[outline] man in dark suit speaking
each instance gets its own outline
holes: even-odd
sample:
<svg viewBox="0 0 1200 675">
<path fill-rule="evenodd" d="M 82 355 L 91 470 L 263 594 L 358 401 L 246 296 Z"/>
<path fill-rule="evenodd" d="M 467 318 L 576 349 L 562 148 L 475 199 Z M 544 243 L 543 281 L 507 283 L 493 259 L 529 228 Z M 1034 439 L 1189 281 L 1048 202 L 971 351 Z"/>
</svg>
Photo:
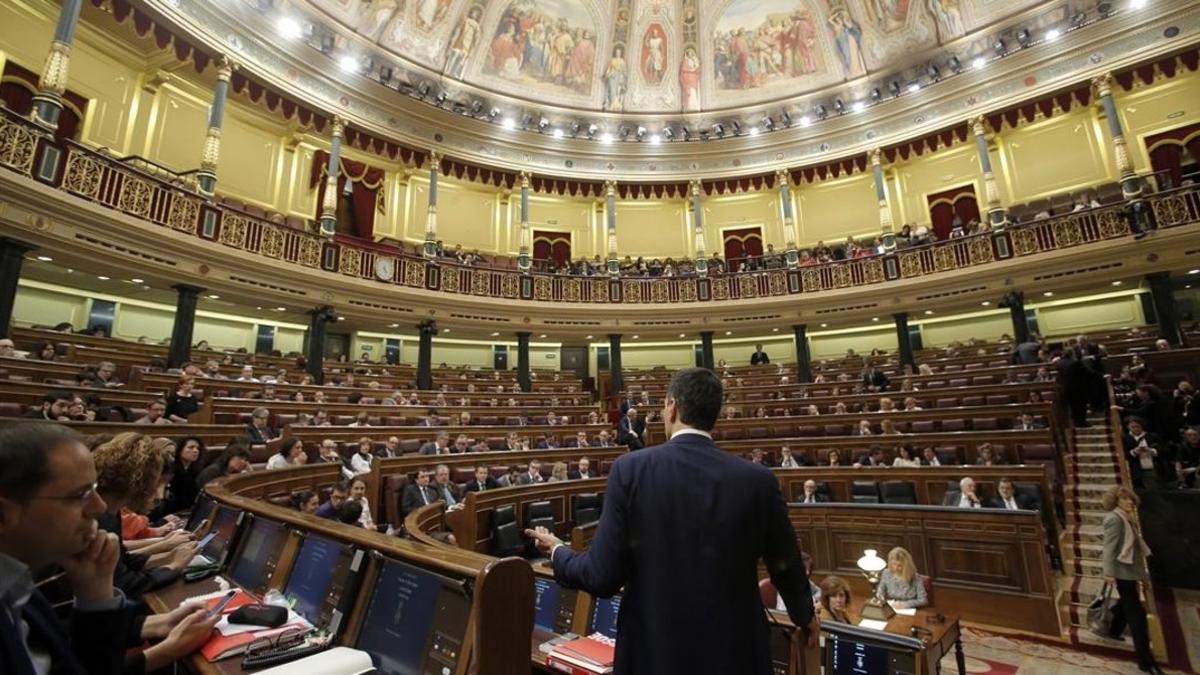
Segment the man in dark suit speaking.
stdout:
<svg viewBox="0 0 1200 675">
<path fill-rule="evenodd" d="M 707 369 L 691 368 L 676 373 L 669 386 L 662 411 L 667 443 L 617 458 L 608 475 L 604 509 L 591 548 L 585 553 L 574 552 L 545 528 L 525 531 L 553 563 L 556 582 L 606 598 L 624 589 L 615 658 L 615 675 L 669 675 L 673 673 L 725 675 L 767 675 L 772 672 L 768 627 L 757 586 L 756 563 L 762 559 L 795 624 L 806 628 L 810 648 L 815 648 L 819 626 L 813 611 L 807 576 L 778 483 L 770 470 L 719 449 L 709 435 L 722 409 L 722 387 L 717 377 Z"/>
</svg>

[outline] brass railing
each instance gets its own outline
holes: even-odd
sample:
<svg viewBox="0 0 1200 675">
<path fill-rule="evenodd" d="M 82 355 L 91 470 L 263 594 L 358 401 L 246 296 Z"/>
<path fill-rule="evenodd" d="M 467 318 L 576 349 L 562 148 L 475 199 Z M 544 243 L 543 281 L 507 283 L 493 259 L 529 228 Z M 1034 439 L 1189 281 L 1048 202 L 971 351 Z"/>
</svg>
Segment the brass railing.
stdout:
<svg viewBox="0 0 1200 675">
<path fill-rule="evenodd" d="M 280 261 L 380 283 L 458 294 L 544 302 L 666 304 L 778 297 L 874 285 L 957 270 L 1123 237 L 1131 233 L 1120 203 L 1028 223 L 997 231 L 899 250 L 889 254 L 804 267 L 718 275 L 703 279 L 693 277 L 619 278 L 520 273 L 514 270 L 464 266 L 441 259 L 431 260 L 404 253 L 390 254 L 378 248 L 330 240 L 219 205 L 185 185 L 166 181 L 135 166 L 70 141 L 60 145 L 23 118 L 0 109 L 0 166 L 114 210 L 205 240 Z M 1149 196 L 1147 200 L 1159 229 L 1200 222 L 1200 186 L 1187 186 Z M 391 263 L 377 266 L 382 257 Z"/>
</svg>

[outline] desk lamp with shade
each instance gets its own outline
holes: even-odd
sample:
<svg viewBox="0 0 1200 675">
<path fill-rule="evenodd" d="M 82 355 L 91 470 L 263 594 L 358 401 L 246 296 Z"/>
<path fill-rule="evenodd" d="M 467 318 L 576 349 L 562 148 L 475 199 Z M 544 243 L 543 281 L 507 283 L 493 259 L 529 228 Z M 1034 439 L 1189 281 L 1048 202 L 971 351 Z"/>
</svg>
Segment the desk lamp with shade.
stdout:
<svg viewBox="0 0 1200 675">
<path fill-rule="evenodd" d="M 879 586 L 882 571 L 887 568 L 887 562 L 878 556 L 876 549 L 866 549 L 863 555 L 856 564 L 872 587 L 872 596 L 864 605 L 861 611 L 861 616 L 866 619 L 882 621 L 889 621 L 895 614 L 893 608 L 880 597 Z"/>
</svg>

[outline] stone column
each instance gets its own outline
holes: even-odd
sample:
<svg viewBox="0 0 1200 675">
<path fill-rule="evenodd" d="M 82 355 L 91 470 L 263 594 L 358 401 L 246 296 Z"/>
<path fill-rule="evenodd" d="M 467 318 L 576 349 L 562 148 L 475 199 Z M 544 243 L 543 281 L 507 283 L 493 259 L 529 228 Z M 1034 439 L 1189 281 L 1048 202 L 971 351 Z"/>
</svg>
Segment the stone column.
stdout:
<svg viewBox="0 0 1200 675">
<path fill-rule="evenodd" d="M 218 61 L 217 78 L 214 88 L 214 98 L 209 110 L 208 126 L 200 166 L 197 174 L 198 186 L 202 194 L 210 196 L 214 194 L 217 178 L 224 111 L 234 65 L 224 56 Z"/>
<path fill-rule="evenodd" d="M 529 203 L 530 173 L 522 171 L 521 176 L 520 207 L 518 270 L 522 273 L 529 273 L 531 266 L 531 255 L 532 239 L 529 218 Z"/>
<path fill-rule="evenodd" d="M 432 370 L 432 338 L 437 332 L 436 323 L 431 320 L 427 320 L 419 323 L 419 343 L 416 378 L 416 389 L 427 391 L 433 389 Z"/>
<path fill-rule="evenodd" d="M 911 366 L 915 369 L 916 366 L 914 356 L 908 324 L 908 314 L 903 312 L 893 314 L 897 336 L 899 356 L 901 366 L 906 364 Z"/>
<path fill-rule="evenodd" d="M 797 360 L 797 378 L 799 383 L 807 383 L 812 381 L 811 364 L 811 359 L 807 335 L 807 326 L 803 324 L 792 326 L 794 334 L 795 348 Z"/>
<path fill-rule="evenodd" d="M 428 197 L 427 216 L 423 254 L 425 258 L 434 258 L 437 254 L 436 246 L 437 238 L 437 205 L 438 179 L 440 167 L 440 157 L 435 151 L 431 151 L 429 159 L 430 165 L 430 173 Z"/>
<path fill-rule="evenodd" d="M 785 259 L 789 268 L 797 268 L 799 263 L 797 240 L 794 218 L 793 205 L 790 193 L 790 177 L 787 171 L 780 170 L 776 174 L 782 206 L 784 239 L 785 239 Z"/>
<path fill-rule="evenodd" d="M 1156 272 L 1145 276 L 1149 286 L 1157 320 L 1159 336 L 1169 342 L 1172 347 L 1186 347 L 1185 335 L 1181 327 L 1174 297 L 1174 293 L 1169 272 Z"/>
<path fill-rule="evenodd" d="M 323 360 L 324 356 L 326 333 L 326 324 L 336 320 L 337 314 L 331 306 L 322 306 L 310 311 L 310 322 L 308 332 L 308 341 L 306 347 L 306 372 L 313 377 L 315 383 L 319 385 L 324 383 Z"/>
<path fill-rule="evenodd" d="M 529 349 L 531 332 L 517 332 L 518 347 L 517 364 L 517 378 L 519 386 L 523 392 L 528 392 L 532 390 L 531 386 Z"/>
<path fill-rule="evenodd" d="M 198 302 L 198 296 L 206 289 L 186 284 L 178 284 L 171 287 L 177 291 L 177 301 L 167 360 L 167 368 L 179 368 L 186 362 L 190 360 L 190 352 L 193 336 L 196 310 Z"/>
<path fill-rule="evenodd" d="M 616 232 L 616 181 L 606 181 L 605 211 L 608 255 L 607 264 L 609 275 L 614 278 L 620 277 L 620 263 L 618 255 Z"/>
<path fill-rule="evenodd" d="M 707 259 L 703 226 L 702 185 L 700 181 L 696 180 L 690 182 L 693 219 L 693 231 L 695 252 L 694 265 L 698 278 L 707 278 Z"/>
<path fill-rule="evenodd" d="M 332 136 L 327 168 L 327 175 L 320 219 L 320 234 L 326 237 L 331 237 L 335 234 L 336 222 L 336 215 L 339 198 L 338 191 L 338 176 L 340 168 L 340 156 L 342 140 L 344 129 L 344 121 L 339 117 L 335 116 L 332 121 Z"/>
<path fill-rule="evenodd" d="M 1097 96 L 1103 108 L 1108 128 L 1111 136 L 1115 159 L 1124 198 L 1129 201 L 1138 201 L 1142 196 L 1141 179 L 1135 172 L 1128 150 L 1112 91 L 1113 78 L 1110 72 L 1093 79 Z"/>
<path fill-rule="evenodd" d="M 976 143 L 984 184 L 985 199 L 989 221 L 992 228 L 1001 229 L 1007 225 L 1007 215 L 1005 207 L 1001 203 L 998 186 L 992 167 L 986 135 L 985 119 L 982 115 L 972 120 L 972 128 Z"/>
<path fill-rule="evenodd" d="M 713 341 L 714 331 L 702 331 L 700 333 L 702 348 L 702 366 L 710 370 L 715 370 L 715 365 L 713 345 Z"/>
<path fill-rule="evenodd" d="M 882 156 L 880 149 L 874 149 L 869 154 L 872 166 L 877 200 L 880 214 L 881 238 L 884 249 L 889 252 L 895 249 L 894 225 L 890 208 L 881 160 Z"/>
<path fill-rule="evenodd" d="M 57 129 L 60 115 L 63 107 L 62 97 L 67 88 L 69 64 L 73 41 L 78 22 L 83 0 L 63 0 L 55 31 L 38 85 L 38 91 L 33 98 L 31 119 L 37 124 L 52 131 Z"/>
<path fill-rule="evenodd" d="M 615 399 L 620 397 L 620 394 L 623 389 L 623 382 L 621 358 L 621 334 L 609 334 L 610 346 L 610 351 L 609 355 L 612 395 Z"/>
<path fill-rule="evenodd" d="M 34 245 L 21 241 L 0 236 L 0 337 L 7 337 L 10 332 L 16 293 L 25 254 L 36 249 Z"/>
</svg>

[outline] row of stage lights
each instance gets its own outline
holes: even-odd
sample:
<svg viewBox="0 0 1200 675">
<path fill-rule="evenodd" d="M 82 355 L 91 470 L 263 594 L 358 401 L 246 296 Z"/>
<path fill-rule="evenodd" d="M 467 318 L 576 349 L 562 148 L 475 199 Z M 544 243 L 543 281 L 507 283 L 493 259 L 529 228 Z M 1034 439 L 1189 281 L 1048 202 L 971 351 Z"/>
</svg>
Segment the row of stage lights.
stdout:
<svg viewBox="0 0 1200 675">
<path fill-rule="evenodd" d="M 1089 24 L 1088 13 L 1081 11 L 1071 16 L 1066 28 L 1049 28 L 1037 40 L 1029 29 L 1023 28 L 1015 34 L 1016 50 L 1002 37 L 992 43 L 992 55 L 977 55 L 966 64 L 957 56 L 952 56 L 944 65 L 948 73 L 933 62 L 925 68 L 924 76 L 905 83 L 895 79 L 888 82 L 886 92 L 878 86 L 871 89 L 866 98 L 847 102 L 838 96 L 828 106 L 822 102 L 799 116 L 783 109 L 777 116 L 766 115 L 755 124 L 745 124 L 738 120 L 717 121 L 705 129 L 695 130 L 683 125 L 664 125 L 659 131 L 651 131 L 642 125 L 620 124 L 615 130 L 603 129 L 595 123 L 576 121 L 564 126 L 553 124 L 548 118 L 525 112 L 518 117 L 503 114 L 495 105 L 484 111 L 485 103 L 478 99 L 470 103 L 451 103 L 457 113 L 499 124 L 506 130 L 535 131 L 556 139 L 583 138 L 608 144 L 618 140 L 659 144 L 665 141 L 707 140 L 741 136 L 755 136 L 781 128 L 805 127 L 829 117 L 862 112 L 870 106 L 908 94 L 918 93 L 926 85 L 937 83 L 946 77 L 984 69 L 991 63 L 1012 53 L 1035 45 L 1052 43 L 1064 34 Z M 385 65 L 378 68 L 379 81 L 422 100 L 432 99 L 438 107 L 445 106 L 448 96 L 445 90 L 434 91 L 434 86 L 427 80 L 415 86 L 407 83 L 393 84 L 393 68 Z M 335 55 L 335 43 L 332 34 L 321 38 L 320 50 L 336 60 L 341 72 L 359 74 L 376 70 L 373 58 L 344 53 Z M 277 30 L 282 37 L 295 40 L 312 36 L 315 27 L 290 16 L 282 16 L 277 21 Z M 1096 20 L 1106 18 L 1114 12 L 1114 2 L 1102 1 L 1095 7 Z M 1150 0 L 1125 0 L 1125 7 L 1134 10 L 1144 8 Z"/>
</svg>

